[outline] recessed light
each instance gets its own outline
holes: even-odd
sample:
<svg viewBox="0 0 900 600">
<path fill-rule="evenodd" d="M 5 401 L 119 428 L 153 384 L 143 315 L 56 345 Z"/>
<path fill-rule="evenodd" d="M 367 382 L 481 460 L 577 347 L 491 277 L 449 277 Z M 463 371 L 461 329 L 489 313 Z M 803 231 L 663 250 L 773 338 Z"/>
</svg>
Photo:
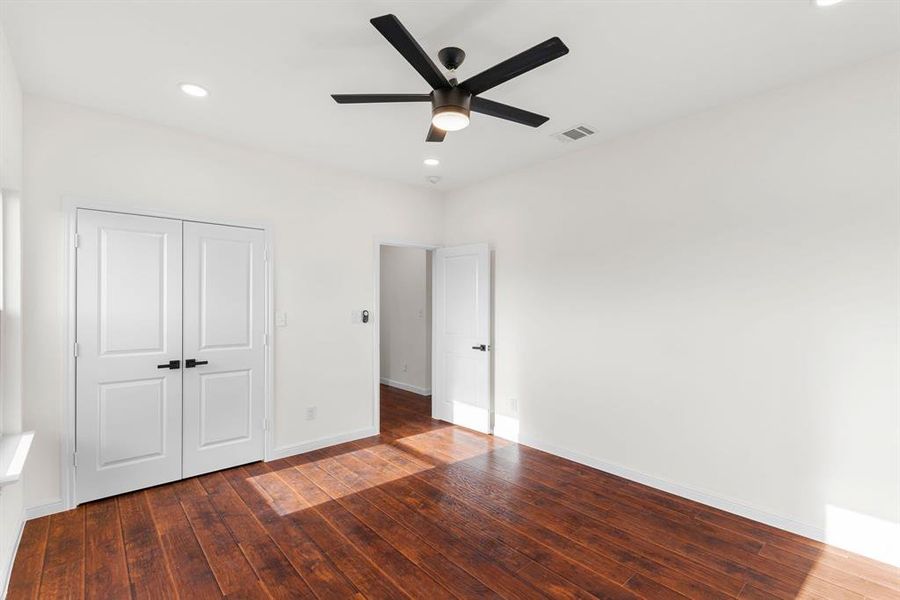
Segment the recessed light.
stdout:
<svg viewBox="0 0 900 600">
<path fill-rule="evenodd" d="M 196 97 L 207 97 L 209 94 L 208 90 L 201 86 L 196 84 L 188 83 L 181 83 L 179 86 L 182 92 L 189 96 Z"/>
<path fill-rule="evenodd" d="M 427 158 L 423 161 L 426 166 L 437 166 L 441 163 L 440 162 L 437 158 Z"/>
<path fill-rule="evenodd" d="M 818 7 L 827 7 L 832 6 L 838 4 L 844 0 L 812 0 L 814 5 Z"/>
</svg>

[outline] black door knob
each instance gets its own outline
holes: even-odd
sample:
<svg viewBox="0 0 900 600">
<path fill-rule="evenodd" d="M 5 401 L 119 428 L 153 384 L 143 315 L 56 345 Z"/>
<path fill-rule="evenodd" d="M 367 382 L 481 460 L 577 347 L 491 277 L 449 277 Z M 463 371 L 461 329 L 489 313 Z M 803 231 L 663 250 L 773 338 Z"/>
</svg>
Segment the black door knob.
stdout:
<svg viewBox="0 0 900 600">
<path fill-rule="evenodd" d="M 208 364 L 208 361 L 201 361 L 194 359 L 187 359 L 185 362 L 185 368 L 193 368 L 200 365 L 204 365 Z"/>
<path fill-rule="evenodd" d="M 487 351 L 487 347 L 485 344 L 481 344 L 481 345 L 471 347 L 473 348 L 471 349 L 483 351 Z"/>
<path fill-rule="evenodd" d="M 172 360 L 167 363 L 158 365 L 157 368 L 160 369 L 180 369 L 180 360 Z"/>
</svg>

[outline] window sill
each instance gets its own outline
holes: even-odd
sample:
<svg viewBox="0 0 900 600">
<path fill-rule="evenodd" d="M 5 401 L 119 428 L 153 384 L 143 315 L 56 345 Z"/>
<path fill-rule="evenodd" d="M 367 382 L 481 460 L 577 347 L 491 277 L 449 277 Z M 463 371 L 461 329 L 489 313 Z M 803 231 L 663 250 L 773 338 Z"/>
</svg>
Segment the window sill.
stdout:
<svg viewBox="0 0 900 600">
<path fill-rule="evenodd" d="M 0 487 L 15 483 L 20 480 L 22 472 L 34 435 L 33 431 L 14 434 L 8 434 L 0 436 Z"/>
</svg>

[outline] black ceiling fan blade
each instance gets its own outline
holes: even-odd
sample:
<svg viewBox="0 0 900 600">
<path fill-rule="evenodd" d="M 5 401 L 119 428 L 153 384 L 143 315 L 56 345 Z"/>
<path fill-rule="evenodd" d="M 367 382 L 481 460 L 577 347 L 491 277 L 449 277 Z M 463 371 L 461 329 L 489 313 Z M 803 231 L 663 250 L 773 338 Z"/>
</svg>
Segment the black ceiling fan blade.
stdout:
<svg viewBox="0 0 900 600">
<path fill-rule="evenodd" d="M 472 111 L 533 127 L 538 127 L 550 119 L 549 117 L 483 98 L 476 96 L 472 98 L 470 107 Z"/>
<path fill-rule="evenodd" d="M 430 102 L 431 98 L 430 94 L 332 94 L 332 98 L 339 104 L 372 103 L 418 102 Z"/>
<path fill-rule="evenodd" d="M 462 82 L 459 86 L 474 94 L 478 94 L 562 56 L 569 52 L 568 47 L 557 37 L 553 37 L 498 64 Z"/>
<path fill-rule="evenodd" d="M 396 16 L 392 14 L 388 14 L 369 20 L 372 24 L 429 84 L 434 89 L 450 86 L 446 78 Z"/>
<path fill-rule="evenodd" d="M 443 130 L 436 127 L 432 124 L 429 129 L 426 139 L 427 142 L 442 142 L 446 135 L 446 131 Z"/>
</svg>

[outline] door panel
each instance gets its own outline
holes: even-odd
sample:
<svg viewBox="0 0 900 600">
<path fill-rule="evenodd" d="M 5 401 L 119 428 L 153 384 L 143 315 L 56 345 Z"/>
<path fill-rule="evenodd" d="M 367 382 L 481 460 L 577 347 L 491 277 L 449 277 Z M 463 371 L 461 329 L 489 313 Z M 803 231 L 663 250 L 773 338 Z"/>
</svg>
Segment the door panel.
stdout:
<svg viewBox="0 0 900 600">
<path fill-rule="evenodd" d="M 433 417 L 488 433 L 491 427 L 490 360 L 491 276 L 490 253 L 487 244 L 474 244 L 460 247 L 442 248 L 434 252 L 433 278 L 434 316 Z"/>
<path fill-rule="evenodd" d="M 164 455 L 166 443 L 166 416 L 165 377 L 159 377 L 145 380 L 109 383 L 99 385 L 99 449 L 98 464 L 100 468 L 158 457 Z M 132 427 L 133 422 L 141 423 L 141 428 Z"/>
<path fill-rule="evenodd" d="M 159 365 L 181 359 L 181 304 L 182 258 L 181 221 L 85 210 L 77 211 L 78 236 L 76 296 L 77 312 L 76 336 L 79 351 L 76 360 L 76 449 L 78 458 L 76 496 L 79 503 L 181 478 L 181 370 L 159 369 Z"/>
<path fill-rule="evenodd" d="M 207 362 L 184 370 L 184 477 L 263 459 L 264 454 L 265 364 L 265 283 L 264 234 L 260 230 L 187 222 L 184 226 L 184 358 Z"/>
<path fill-rule="evenodd" d="M 117 229 L 104 227 L 99 231 L 100 285 L 99 301 L 100 355 L 164 352 L 166 346 L 167 272 L 166 265 L 167 235 L 159 233 Z M 135 302 L 134 298 L 140 298 L 141 302 Z"/>
<path fill-rule="evenodd" d="M 252 318 L 253 245 L 251 241 L 201 237 L 199 241 L 200 255 L 199 265 L 200 269 L 199 279 L 200 287 L 199 323 L 201 340 L 200 349 L 249 348 Z"/>
<path fill-rule="evenodd" d="M 201 449 L 218 444 L 250 440 L 252 431 L 251 372 L 247 370 L 240 371 L 208 374 L 198 373 L 200 385 L 200 434 L 199 445 Z"/>
</svg>

